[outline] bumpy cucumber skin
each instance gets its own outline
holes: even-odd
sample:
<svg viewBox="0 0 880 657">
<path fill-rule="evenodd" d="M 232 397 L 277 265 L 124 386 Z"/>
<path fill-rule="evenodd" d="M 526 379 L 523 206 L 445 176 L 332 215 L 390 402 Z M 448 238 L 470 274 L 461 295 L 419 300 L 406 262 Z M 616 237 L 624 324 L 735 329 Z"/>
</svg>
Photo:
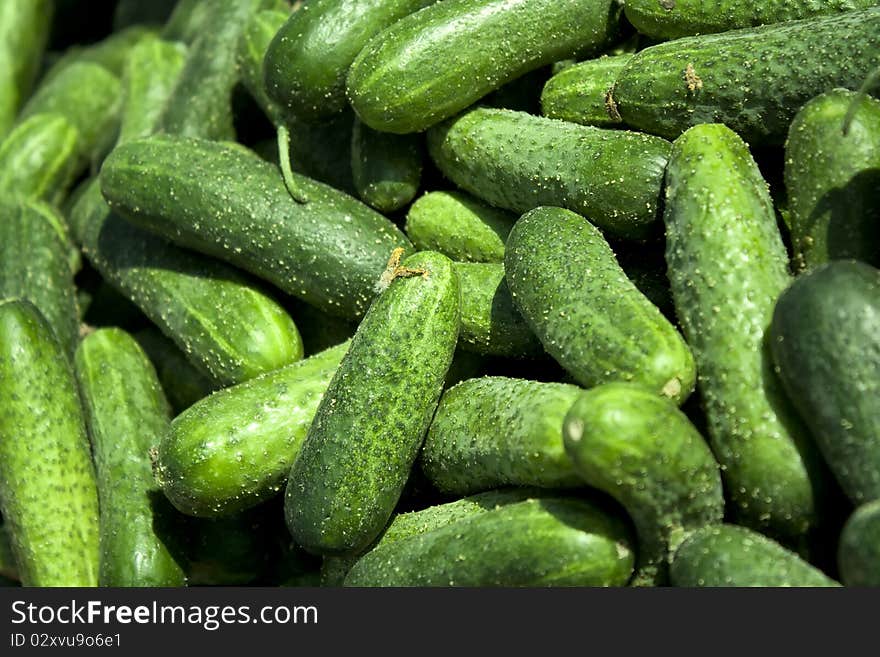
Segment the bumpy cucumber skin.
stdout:
<svg viewBox="0 0 880 657">
<path fill-rule="evenodd" d="M 165 395 L 175 415 L 181 413 L 198 401 L 209 395 L 215 387 L 213 381 L 192 365 L 180 349 L 154 326 L 150 326 L 135 332 L 134 337 L 152 362 Z"/>
<path fill-rule="evenodd" d="M 835 587 L 839 584 L 789 550 L 763 535 L 743 527 L 732 525 L 715 525 L 696 530 L 687 536 L 674 555 L 670 569 L 671 584 L 680 587 Z"/>
<path fill-rule="evenodd" d="M 505 277 L 515 304 L 548 353 L 581 384 L 588 387 L 612 381 L 633 381 L 681 403 L 693 390 L 696 375 L 693 356 L 678 331 L 626 276 L 601 233 L 581 216 L 561 208 L 540 207 L 522 216 L 510 234 L 505 253 Z"/>
<path fill-rule="evenodd" d="M 788 257 L 780 235 L 768 189 L 745 143 L 727 127 L 716 124 L 693 127 L 676 141 L 667 174 L 666 229 L 666 257 L 676 313 L 697 362 L 700 390 L 709 424 L 709 441 L 720 464 L 736 518 L 743 524 L 785 539 L 799 539 L 816 521 L 814 452 L 807 443 L 807 432 L 793 411 L 774 372 L 765 337 L 777 297 L 789 283 Z"/>
<path fill-rule="evenodd" d="M 301 176 L 294 175 L 310 201 L 301 205 L 292 199 L 277 168 L 237 148 L 208 141 L 159 136 L 116 147 L 100 172 L 101 188 L 111 207 L 123 216 L 182 245 L 223 259 L 271 282 L 287 292 L 331 314 L 351 319 L 361 316 L 375 294 L 374 286 L 394 248 L 411 246 L 405 236 L 389 220 L 344 193 Z"/>
<path fill-rule="evenodd" d="M 466 108 L 490 92 L 530 71 L 577 54 L 586 54 L 600 49 L 617 34 L 620 7 L 612 0 L 446 0 L 401 20 L 369 41 L 354 61 L 347 77 L 347 93 L 354 109 L 364 123 L 377 130 L 395 133 L 420 132 Z"/>
<path fill-rule="evenodd" d="M 792 404 L 796 407 L 840 485 L 855 504 L 880 498 L 880 408 L 877 403 L 880 398 L 880 270 L 856 261 L 836 261 L 820 267 L 798 278 L 780 297 L 775 307 L 770 333 L 770 344 L 777 370 Z"/>
<path fill-rule="evenodd" d="M 435 250 L 455 261 L 466 262 L 503 262 L 505 241 L 517 217 L 509 212 L 486 205 L 470 195 L 460 192 L 437 191 L 426 193 L 414 202 L 407 212 L 405 231 L 418 250 Z"/>
<path fill-rule="evenodd" d="M 0 510 L 9 529 L 21 581 L 26 586 L 97 586 L 99 559 L 98 497 L 85 423 L 70 360 L 63 352 L 46 321 L 35 307 L 27 301 L 13 300 L 0 304 L 0 462 Z"/>
<path fill-rule="evenodd" d="M 327 120 L 345 109 L 348 103 L 345 92 L 346 77 L 356 56 L 372 37 L 402 18 L 431 4 L 437 0 L 311 0 L 308 4 L 295 11 L 277 33 L 266 53 L 264 63 L 265 87 L 269 96 L 295 118 L 312 122 Z"/>
<path fill-rule="evenodd" d="M 847 586 L 870 587 L 880 587 L 880 500 L 875 500 L 856 509 L 847 521 L 842 530 L 838 546 L 838 566 L 842 582 Z"/>
<path fill-rule="evenodd" d="M 867 96 L 861 100 L 847 134 L 843 134 L 843 124 L 856 93 L 841 89 L 835 89 L 808 102 L 796 115 L 789 130 L 786 146 L 785 181 L 789 203 L 789 224 L 792 234 L 795 267 L 800 270 L 814 267 L 830 260 L 852 258 L 880 266 L 880 175 L 880 101 Z"/>
<path fill-rule="evenodd" d="M 155 530 L 155 516 L 164 506 L 153 478 L 149 450 L 168 428 L 170 410 L 151 363 L 133 338 L 120 329 L 98 329 L 83 339 L 76 352 L 75 365 L 93 449 L 101 515 L 99 584 L 103 586 L 181 586 L 185 584 L 184 572 Z"/>
<path fill-rule="evenodd" d="M 430 130 L 427 135 L 430 155 L 443 173 L 458 186 L 495 206 L 522 213 L 543 205 L 564 207 L 587 217 L 599 227 L 621 237 L 640 238 L 650 233 L 658 214 L 663 175 L 671 145 L 660 138 L 628 131 L 606 130 L 512 111 L 475 108 Z"/>
<path fill-rule="evenodd" d="M 354 183 L 360 198 L 369 205 L 384 213 L 394 212 L 410 203 L 418 192 L 421 179 L 423 152 L 421 135 L 396 135 L 378 132 L 355 119 L 352 133 L 351 164 Z"/>
<path fill-rule="evenodd" d="M 439 253 L 422 252 L 404 260 L 404 267 L 426 270 L 427 274 L 395 279 L 376 300 L 360 324 L 349 349 L 324 396 L 288 479 L 285 503 L 287 523 L 295 542 L 311 552 L 326 554 L 354 553 L 366 547 L 381 532 L 397 503 L 437 405 L 445 377 L 453 357 L 459 329 L 459 285 L 451 262 Z"/>
<path fill-rule="evenodd" d="M 38 73 L 51 26 L 54 4 L 51 0 L 5 0 L 0 7 L 0 52 L 0 97 L 0 137 L 14 123 L 16 113 L 29 94 Z"/>
<path fill-rule="evenodd" d="M 495 587 L 500 586 L 624 586 L 631 576 L 634 558 L 632 544 L 626 525 L 617 518 L 585 500 L 558 498 L 526 500 L 464 518 L 423 534 L 380 545 L 359 559 L 345 578 L 345 586 L 373 587 L 404 586 L 442 587 L 463 586 Z"/>
<path fill-rule="evenodd" d="M 812 97 L 836 87 L 858 88 L 871 71 L 880 65 L 880 7 L 832 16 L 682 39 L 648 48 L 638 53 L 620 74 L 611 91 L 613 103 L 625 123 L 637 129 L 673 139 L 690 127 L 707 123 L 725 123 L 749 143 L 782 144 L 795 113 Z"/>
<path fill-rule="evenodd" d="M 606 94 L 620 73 L 633 57 L 632 53 L 625 53 L 620 55 L 608 56 L 582 62 L 566 68 L 552 77 L 545 85 L 541 95 L 541 104 L 542 114 L 548 117 L 590 126 L 605 127 L 620 125 L 620 119 L 610 116 L 606 104 Z"/>
<path fill-rule="evenodd" d="M 316 355 L 239 385 L 224 389 L 200 401 L 175 418 L 159 444 L 157 474 L 167 498 L 186 515 L 205 517 L 226 515 L 247 509 L 269 498 L 282 489 L 324 393 L 349 345 L 345 342 Z"/>
<path fill-rule="evenodd" d="M 574 385 L 547 383 L 502 377 L 483 377 L 465 381 L 449 389 L 443 394 L 425 440 L 420 457 L 422 469 L 429 479 L 441 492 L 451 494 L 469 494 L 508 485 L 548 488 L 575 488 L 581 483 L 563 446 L 562 425 L 566 414 L 583 390 Z"/>
</svg>

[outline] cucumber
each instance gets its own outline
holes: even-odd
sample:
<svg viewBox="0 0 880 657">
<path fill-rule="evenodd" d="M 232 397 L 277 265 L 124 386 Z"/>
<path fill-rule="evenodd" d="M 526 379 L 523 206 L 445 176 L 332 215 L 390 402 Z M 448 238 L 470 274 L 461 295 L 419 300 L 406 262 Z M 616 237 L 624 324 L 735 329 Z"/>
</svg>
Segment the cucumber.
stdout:
<svg viewBox="0 0 880 657">
<path fill-rule="evenodd" d="M 359 198 L 382 213 L 391 213 L 409 204 L 418 192 L 421 179 L 423 152 L 421 135 L 396 135 L 376 131 L 355 119 L 352 133 L 351 164 L 353 179 Z"/>
<path fill-rule="evenodd" d="M 872 587 L 880 586 L 880 499 L 858 507 L 843 527 L 838 546 L 838 565 L 842 582 L 847 586 Z"/>
<path fill-rule="evenodd" d="M 280 106 L 270 99 L 264 85 L 263 66 L 265 54 L 273 38 L 287 21 L 290 14 L 284 11 L 264 10 L 253 15 L 239 40 L 236 53 L 236 60 L 241 82 L 266 115 L 274 123 L 284 123 L 286 118 Z"/>
<path fill-rule="evenodd" d="M 405 231 L 415 247 L 421 250 L 434 250 L 442 253 L 455 261 L 474 262 L 503 262 L 505 242 L 517 217 L 510 213 L 484 204 L 477 199 L 465 193 L 453 191 L 437 191 L 424 194 L 411 205 L 406 217 Z"/>
<path fill-rule="evenodd" d="M 836 87 L 857 88 L 870 72 L 880 64 L 880 7 L 843 14 L 681 39 L 647 48 L 636 54 L 620 74 L 609 93 L 609 111 L 618 113 L 626 124 L 636 129 L 673 139 L 690 127 L 707 123 L 723 123 L 735 131 L 746 141 L 753 144 L 782 144 L 795 113 L 812 97 Z"/>
<path fill-rule="evenodd" d="M 145 228 L 155 231 L 181 245 L 229 261 L 328 313 L 352 320 L 362 315 L 375 294 L 374 286 L 392 249 L 409 246 L 408 240 L 390 221 L 344 193 L 301 176 L 293 176 L 310 199 L 306 204 L 293 201 L 277 168 L 231 146 L 203 140 L 158 136 L 117 147 L 106 160 L 100 176 L 102 192 L 115 211 Z"/>
<path fill-rule="evenodd" d="M 732 525 L 716 525 L 703 528 L 689 534 L 675 553 L 670 570 L 671 581 L 674 586 L 685 587 L 835 587 L 839 584 L 789 550 L 761 534 L 743 527 Z"/>
<path fill-rule="evenodd" d="M 286 521 L 296 543 L 313 553 L 334 554 L 359 551 L 373 541 L 385 525 L 397 503 L 437 405 L 454 352 L 459 328 L 459 286 L 452 264 L 444 255 L 423 251 L 406 259 L 398 268 L 393 256 L 388 269 L 395 277 L 375 301 L 360 324 L 349 349 L 325 393 L 288 479 L 285 502 Z"/>
<path fill-rule="evenodd" d="M 782 294 L 776 304 L 770 331 L 770 343 L 777 370 L 790 400 L 797 409 L 841 487 L 855 504 L 880 498 L 880 407 L 876 404 L 880 394 L 880 270 L 856 261 L 836 261 L 821 266 L 798 278 Z"/>
<path fill-rule="evenodd" d="M 193 366 L 180 349 L 154 326 L 150 326 L 135 332 L 134 337 L 149 358 L 155 369 L 162 388 L 174 414 L 179 414 L 211 393 L 215 386 L 212 381 Z"/>
<path fill-rule="evenodd" d="M 446 0 L 402 19 L 367 42 L 352 64 L 347 79 L 348 97 L 361 120 L 373 129 L 395 133 L 420 132 L 456 114 L 497 88 L 531 71 L 565 58 L 599 51 L 618 34 L 620 7 L 612 0 L 533 0 L 529 2 L 511 2 L 507 0 Z"/>
<path fill-rule="evenodd" d="M 588 501 L 562 498 L 526 499 L 461 519 L 423 534 L 380 545 L 358 560 L 345 578 L 344 586 L 373 587 L 404 586 L 438 587 L 459 586 L 483 587 L 624 586 L 632 573 L 634 553 L 627 526 L 618 518 Z"/>
<path fill-rule="evenodd" d="M 572 488 L 580 485 L 580 481 L 564 448 L 562 438 L 562 424 L 566 414 L 582 391 L 577 386 L 500 377 L 483 377 L 465 381 L 444 392 L 427 434 L 420 456 L 421 467 L 433 485 L 446 494 L 463 495 L 509 485 L 548 488 Z"/>
<path fill-rule="evenodd" d="M 522 213 L 543 205 L 564 207 L 587 217 L 603 230 L 622 237 L 641 238 L 649 235 L 657 218 L 664 170 L 671 147 L 665 140 L 634 132 L 605 130 L 512 111 L 475 108 L 430 130 L 427 135 L 430 155 L 443 173 L 458 186 L 495 206 Z"/>
<path fill-rule="evenodd" d="M 434 3 L 437 0 L 311 0 L 306 5 L 291 14 L 288 20 L 277 32 L 266 53 L 264 62 L 265 88 L 268 95 L 294 118 L 311 122 L 324 121 L 343 111 L 348 105 L 345 92 L 346 76 L 356 56 L 372 37 L 405 16 Z"/>
<path fill-rule="evenodd" d="M 184 586 L 184 571 L 154 528 L 160 524 L 155 517 L 162 513 L 164 504 L 152 473 L 149 451 L 168 427 L 170 410 L 150 361 L 132 337 L 121 329 L 109 328 L 95 331 L 83 339 L 76 351 L 75 366 L 93 449 L 101 515 L 99 585 L 104 586 L 133 587 L 152 586 Z"/>
<path fill-rule="evenodd" d="M 678 331 L 626 276 L 599 230 L 577 214 L 561 208 L 541 207 L 523 215 L 513 228 L 507 243 L 505 258 L 505 277 L 515 304 L 548 353 L 567 370 L 578 383 L 587 387 L 611 381 L 629 381 L 636 382 L 679 403 L 683 402 L 693 389 L 696 374 L 693 356 Z"/>
<path fill-rule="evenodd" d="M 9 530 L 20 578 L 24 586 L 97 586 L 99 554 L 98 496 L 83 414 L 70 361 L 46 320 L 32 304 L 23 300 L 11 300 L 0 303 L 0 463 L 0 511 Z"/>
<path fill-rule="evenodd" d="M 789 202 L 789 225 L 792 235 L 795 267 L 800 270 L 814 267 L 830 260 L 852 258 L 880 266 L 880 125 L 880 100 L 868 97 L 858 103 L 857 110 L 846 134 L 843 125 L 850 107 L 856 99 L 856 93 L 841 89 L 835 89 L 808 102 L 796 115 L 789 130 L 786 146 L 785 181 Z"/>
<path fill-rule="evenodd" d="M 611 127 L 620 124 L 620 119 L 609 114 L 606 102 L 606 94 L 620 73 L 633 57 L 631 53 L 611 56 L 607 55 L 570 66 L 553 76 L 546 84 L 541 95 L 541 109 L 544 116 L 590 126 Z"/>
<path fill-rule="evenodd" d="M 817 520 L 816 473 L 806 431 L 791 408 L 775 375 L 765 337 L 777 298 L 790 281 L 787 254 L 780 236 L 767 186 L 743 141 L 726 126 L 711 124 L 692 128 L 676 141 L 667 173 L 667 197 L 664 217 L 667 237 L 666 258 L 675 307 L 682 329 L 695 356 L 711 446 L 720 465 L 737 521 L 785 540 L 800 539 Z"/>
<path fill-rule="evenodd" d="M 485 355 L 515 358 L 541 358 L 544 354 L 544 348 L 515 305 L 505 278 L 504 266 L 499 263 L 453 263 L 458 276 L 461 290 L 461 322 L 459 345 L 461 349 Z"/>
</svg>

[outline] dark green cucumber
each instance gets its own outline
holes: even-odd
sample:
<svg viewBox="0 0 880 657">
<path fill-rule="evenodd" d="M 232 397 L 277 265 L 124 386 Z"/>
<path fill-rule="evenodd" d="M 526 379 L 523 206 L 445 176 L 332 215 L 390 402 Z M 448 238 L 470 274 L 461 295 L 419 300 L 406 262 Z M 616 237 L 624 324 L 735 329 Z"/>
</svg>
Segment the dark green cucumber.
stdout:
<svg viewBox="0 0 880 657">
<path fill-rule="evenodd" d="M 454 352 L 459 328 L 459 284 L 451 262 L 439 253 L 422 252 L 406 259 L 387 289 L 376 299 L 360 324 L 349 349 L 326 392 L 291 471 L 286 490 L 285 509 L 288 526 L 296 543 L 314 553 L 333 554 L 360 551 L 376 538 L 389 519 L 406 482 L 438 402 Z"/>
<path fill-rule="evenodd" d="M 776 303 L 770 332 L 772 353 L 778 372 L 789 398 L 796 407 L 840 485 L 855 504 L 880 498 L 880 408 L 877 403 L 880 398 L 880 270 L 856 261 L 834 261 L 797 278 Z"/>
<path fill-rule="evenodd" d="M 796 115 L 789 130 L 786 148 L 785 181 L 789 204 L 789 225 L 792 235 L 795 265 L 798 270 L 811 268 L 833 259 L 853 258 L 880 266 L 880 133 L 880 100 L 868 97 L 859 102 L 848 131 L 844 133 L 844 120 L 856 97 L 856 93 L 841 89 L 835 89 L 808 102 Z"/>
<path fill-rule="evenodd" d="M 429 152 L 440 170 L 457 185 L 495 206 L 522 213 L 543 205 L 564 207 L 587 217 L 599 227 L 621 237 L 640 238 L 650 233 L 657 218 L 663 175 L 671 145 L 659 138 L 627 131 L 607 130 L 512 111 L 475 108 L 428 131 Z"/>
<path fill-rule="evenodd" d="M 270 10 L 258 12 L 252 16 L 238 43 L 236 57 L 241 82 L 266 115 L 275 123 L 283 123 L 285 119 L 284 111 L 268 96 L 264 82 L 263 67 L 265 54 L 273 38 L 290 17 L 289 12 Z"/>
<path fill-rule="evenodd" d="M 420 250 L 434 250 L 442 253 L 455 261 L 472 262 L 503 262 L 505 242 L 517 217 L 509 212 L 486 205 L 470 195 L 460 192 L 437 191 L 426 193 L 414 202 L 407 213 L 405 231 L 412 242 Z"/>
<path fill-rule="evenodd" d="M 461 495 L 487 490 L 507 485 L 549 488 L 572 488 L 580 485 L 580 480 L 563 446 L 562 425 L 566 414 L 582 391 L 578 386 L 499 377 L 483 377 L 465 381 L 449 389 L 443 394 L 425 440 L 420 457 L 422 469 L 432 483 L 443 493 Z"/>
<path fill-rule="evenodd" d="M 467 586 L 475 587 L 624 586 L 633 572 L 634 548 L 627 526 L 618 518 L 586 500 L 559 498 L 544 498 L 512 503 L 458 520 L 428 532 L 377 546 L 358 560 L 345 578 L 345 586 L 371 587 L 410 586 L 432 587 Z"/>
<path fill-rule="evenodd" d="M 85 423 L 70 360 L 40 312 L 28 301 L 13 300 L 0 303 L 0 511 L 9 530 L 19 575 L 24 586 L 98 586 L 99 552 L 98 497 Z"/>
<path fill-rule="evenodd" d="M 485 355 L 515 358 L 538 358 L 544 355 L 544 348 L 515 305 L 505 278 L 504 266 L 499 263 L 455 263 L 454 267 L 458 276 L 461 290 L 461 311 L 460 348 Z"/>
<path fill-rule="evenodd" d="M 101 518 L 99 585 L 104 586 L 183 586 L 185 573 L 155 529 L 162 524 L 157 518 L 167 507 L 153 478 L 149 451 L 168 428 L 170 410 L 150 361 L 132 337 L 120 329 L 98 329 L 86 337 L 77 348 L 75 364 L 94 456 Z"/>
<path fill-rule="evenodd" d="M 399 21 L 370 40 L 352 63 L 347 80 L 347 92 L 352 105 L 362 121 L 376 130 L 397 133 L 419 132 L 462 111 L 490 92 L 530 71 L 574 55 L 586 55 L 598 51 L 617 35 L 620 7 L 611 0 L 534 0 L 529 2 L 502 0 L 445 0 Z"/>
<path fill-rule="evenodd" d="M 348 104 L 345 91 L 346 76 L 356 56 L 372 37 L 405 16 L 436 2 L 436 0 L 312 0 L 291 15 L 288 20 L 278 31 L 265 54 L 264 72 L 266 93 L 289 114 L 295 118 L 312 122 L 327 120 L 345 109 Z"/>
<path fill-rule="evenodd" d="M 423 152 L 422 135 L 396 135 L 376 131 L 355 119 L 352 133 L 351 164 L 353 179 L 359 197 L 370 206 L 384 213 L 391 213 L 409 204 L 418 192 L 421 179 Z"/>
<path fill-rule="evenodd" d="M 174 419 L 158 447 L 157 474 L 166 496 L 179 510 L 189 515 L 205 517 L 225 515 L 249 508 L 271 497 L 282 488 L 309 428 L 323 394 L 348 348 L 347 341 L 313 356 L 233 387 L 226 388 L 196 403 Z"/>
<path fill-rule="evenodd" d="M 843 528 L 838 545 L 838 567 L 842 581 L 846 586 L 873 587 L 880 587 L 880 499 L 861 506 L 850 516 Z"/>
<path fill-rule="evenodd" d="M 676 552 L 671 563 L 670 574 L 672 585 L 680 587 L 835 587 L 839 584 L 789 550 L 763 535 L 743 527 L 732 525 L 715 525 L 700 529 L 688 535 Z"/>
<path fill-rule="evenodd" d="M 640 130 L 674 139 L 691 126 L 707 123 L 725 123 L 750 144 L 782 144 L 795 113 L 811 98 L 837 87 L 858 88 L 867 75 L 880 64 L 880 7 L 831 16 L 681 39 L 647 48 L 637 54 L 619 75 L 609 95 L 609 113 L 618 113 L 626 124 Z"/>
<path fill-rule="evenodd" d="M 165 395 L 175 415 L 182 412 L 211 393 L 215 386 L 211 380 L 192 365 L 177 345 L 154 326 L 150 326 L 135 332 L 134 337 L 152 362 Z"/>
<path fill-rule="evenodd" d="M 789 283 L 788 257 L 781 238 L 768 189 L 745 143 L 729 129 L 718 124 L 693 127 L 676 141 L 667 174 L 666 227 L 666 258 L 675 307 L 681 326 L 696 359 L 700 391 L 708 420 L 710 443 L 722 469 L 735 516 L 743 524 L 787 540 L 798 539 L 817 521 L 816 477 L 806 431 L 791 408 L 773 371 L 772 360 L 765 338 L 777 297 Z"/>
<path fill-rule="evenodd" d="M 544 116 L 590 126 L 609 127 L 620 124 L 620 119 L 609 115 L 606 100 L 608 90 L 616 80 L 618 75 L 634 56 L 630 52 L 621 55 L 607 56 L 583 62 L 566 68 L 552 77 L 546 84 L 541 95 L 541 108 Z"/>
<path fill-rule="evenodd" d="M 525 214 L 516 224 L 508 239 L 505 257 L 505 277 L 515 304 L 548 353 L 582 385 L 589 386 L 612 381 L 636 382 L 679 403 L 685 400 L 693 389 L 696 375 L 693 356 L 678 331 L 626 276 L 601 233 L 581 216 L 561 208 L 541 207 Z"/>
<path fill-rule="evenodd" d="M 265 279 L 289 293 L 329 313 L 351 319 L 361 316 L 375 294 L 374 287 L 393 248 L 410 246 L 405 236 L 386 218 L 342 192 L 295 174 L 295 178 L 310 200 L 306 203 L 297 203 L 291 197 L 277 168 L 235 147 L 208 141 L 159 136 L 119 146 L 110 154 L 101 171 L 101 189 L 113 209 L 139 225 L 162 234 L 178 244 L 224 259 Z"/>
</svg>

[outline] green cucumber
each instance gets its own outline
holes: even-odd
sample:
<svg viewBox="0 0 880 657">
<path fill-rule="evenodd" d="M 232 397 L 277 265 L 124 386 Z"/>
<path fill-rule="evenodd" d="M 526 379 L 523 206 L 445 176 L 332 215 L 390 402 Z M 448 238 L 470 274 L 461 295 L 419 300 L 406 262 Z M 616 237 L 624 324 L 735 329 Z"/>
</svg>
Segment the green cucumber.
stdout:
<svg viewBox="0 0 880 657">
<path fill-rule="evenodd" d="M 678 331 L 626 276 L 600 231 L 579 215 L 561 208 L 541 207 L 523 215 L 514 227 L 507 242 L 505 258 L 505 277 L 515 304 L 548 353 L 581 384 L 588 387 L 611 381 L 630 381 L 638 383 L 679 403 L 683 402 L 693 390 L 696 375 L 693 356 Z"/>
<path fill-rule="evenodd" d="M 184 572 L 156 530 L 158 516 L 165 506 L 153 477 L 149 452 L 151 447 L 168 428 L 170 410 L 150 361 L 132 337 L 120 329 L 98 329 L 83 339 L 76 352 L 75 365 L 93 449 L 101 515 L 99 585 L 104 586 L 183 586 Z"/>
<path fill-rule="evenodd" d="M 541 95 L 541 105 L 543 116 L 591 126 L 610 127 L 620 124 L 620 119 L 609 115 L 606 103 L 606 97 L 608 90 L 616 80 L 618 75 L 634 56 L 630 53 L 608 56 L 582 62 L 566 68 L 552 77 L 546 84 Z"/>
<path fill-rule="evenodd" d="M 370 206 L 384 213 L 391 213 L 409 204 L 418 192 L 421 179 L 423 153 L 421 135 L 396 135 L 376 131 L 355 119 L 352 133 L 351 164 L 353 179 L 359 197 Z"/>
<path fill-rule="evenodd" d="M 494 90 L 526 73 L 565 58 L 599 51 L 618 34 L 620 7 L 612 0 L 537 0 L 513 3 L 508 0 L 445 0 L 402 19 L 367 42 L 352 64 L 347 79 L 347 92 L 352 105 L 362 121 L 374 129 L 394 133 L 420 132 L 456 114 Z"/>
<path fill-rule="evenodd" d="M 237 148 L 214 142 L 166 136 L 158 136 L 116 147 L 101 170 L 101 188 L 111 207 L 123 216 L 184 246 L 224 259 L 268 281 L 328 313 L 350 319 L 362 316 L 375 293 L 374 287 L 393 248 L 410 246 L 407 239 L 389 220 L 344 193 L 301 176 L 294 176 L 310 200 L 306 204 L 293 201 L 277 168 Z"/>
<path fill-rule="evenodd" d="M 743 524 L 785 539 L 799 539 L 817 521 L 816 476 L 805 430 L 787 401 L 773 368 L 765 337 L 777 297 L 790 282 L 787 254 L 781 238 L 768 189 L 745 143 L 724 125 L 712 124 L 692 128 L 676 141 L 667 173 L 666 226 L 666 258 L 675 308 L 684 333 L 696 359 L 700 390 L 708 422 L 710 443 L 721 467 L 736 519 Z"/>
<path fill-rule="evenodd" d="M 620 502 L 632 518 L 638 536 L 639 556 L 634 584 L 646 585 L 664 584 L 668 576 L 668 561 L 687 531 L 720 522 L 724 514 L 724 500 L 719 466 L 707 444 L 685 415 L 674 404 L 635 384 L 611 383 L 598 386 L 582 394 L 571 407 L 564 419 L 563 429 L 565 450 L 584 483 L 607 493 Z"/>
<path fill-rule="evenodd" d="M 830 260 L 852 258 L 880 266 L 880 125 L 880 100 L 868 97 L 859 102 L 848 131 L 844 132 L 844 120 L 858 94 L 842 89 L 835 89 L 808 102 L 796 115 L 789 130 L 786 146 L 785 181 L 789 203 L 789 226 L 791 230 L 796 269 L 801 270 L 814 267 Z"/>
<path fill-rule="evenodd" d="M 455 521 L 428 532 L 377 546 L 357 561 L 345 578 L 344 586 L 373 587 L 404 586 L 438 587 L 459 586 L 481 587 L 624 586 L 633 572 L 634 550 L 626 523 L 586 500 L 559 498 L 544 498 L 512 503 Z"/>
<path fill-rule="evenodd" d="M 452 264 L 444 255 L 423 251 L 406 259 L 401 268 L 394 268 L 389 287 L 379 295 L 360 324 L 343 361 L 326 391 L 288 479 L 285 502 L 286 521 L 296 543 L 314 553 L 335 554 L 360 551 L 372 542 L 386 524 L 402 492 L 438 402 L 454 353 L 459 327 L 459 286 Z"/>
<path fill-rule="evenodd" d="M 562 425 L 566 414 L 583 390 L 574 385 L 547 383 L 502 377 L 483 377 L 465 381 L 444 392 L 427 434 L 420 456 L 421 467 L 433 485 L 446 494 L 468 494 L 508 485 L 548 488 L 574 488 L 581 483 L 563 446 Z"/>
<path fill-rule="evenodd" d="M 670 573 L 672 585 L 680 587 L 835 587 L 839 584 L 789 550 L 761 534 L 743 527 L 732 525 L 715 525 L 700 529 L 688 535 L 677 550 L 671 564 Z"/>
<path fill-rule="evenodd" d="M 273 38 L 290 17 L 289 12 L 271 10 L 259 11 L 252 16 L 238 43 L 236 57 L 241 82 L 266 115 L 276 124 L 285 121 L 284 111 L 268 95 L 264 85 L 263 66 L 265 54 Z"/>
<path fill-rule="evenodd" d="M 500 263 L 453 263 L 458 276 L 461 290 L 461 311 L 460 348 L 484 355 L 514 358 L 539 358 L 545 355 L 544 348 L 517 308 L 505 280 L 504 266 Z"/>
<path fill-rule="evenodd" d="M 211 393 L 215 386 L 211 380 L 192 365 L 180 349 L 154 326 L 150 326 L 136 332 L 134 336 L 140 346 L 150 359 L 155 369 L 162 388 L 174 414 L 179 414 Z"/>
<path fill-rule="evenodd" d="M 657 218 L 664 170 L 671 145 L 664 140 L 644 134 L 584 126 L 513 111 L 475 108 L 430 130 L 428 134 L 429 153 L 440 170 L 458 186 L 495 206 L 522 213 L 543 205 L 564 207 L 587 217 L 600 228 L 622 237 L 643 238 L 650 233 Z"/>
<path fill-rule="evenodd" d="M 158 445 L 157 476 L 167 497 L 179 510 L 188 515 L 206 517 L 226 515 L 249 508 L 271 497 L 283 487 L 324 393 L 348 348 L 347 341 L 309 358 L 268 373 L 242 384 L 224 389 L 198 402 L 176 417 Z"/>
<path fill-rule="evenodd" d="M 880 270 L 856 261 L 836 261 L 819 267 L 797 279 L 777 300 L 770 330 L 770 343 L 778 374 L 792 403 L 796 407 L 840 485 L 855 504 L 880 498 L 880 408 L 877 403 L 880 398 Z"/>
<path fill-rule="evenodd" d="M 880 64 L 880 7 L 843 14 L 681 39 L 647 48 L 636 54 L 620 74 L 609 93 L 609 114 L 618 114 L 626 124 L 640 130 L 673 139 L 690 127 L 707 123 L 723 123 L 738 133 L 745 141 L 755 144 L 782 144 L 795 113 L 811 98 L 837 87 L 857 88 L 870 72 Z"/>
<path fill-rule="evenodd" d="M 870 587 L 880 587 L 880 500 L 875 500 L 856 509 L 844 525 L 838 545 L 838 566 L 842 582 L 847 586 Z"/>
<path fill-rule="evenodd" d="M 27 301 L 12 300 L 0 303 L 0 462 L 0 511 L 9 530 L 19 575 L 24 586 L 97 586 L 99 554 L 98 496 L 85 424 L 71 364 L 49 325 L 37 309 Z"/>
<path fill-rule="evenodd" d="M 477 199 L 465 193 L 452 191 L 437 191 L 424 194 L 412 204 L 407 213 L 405 231 L 415 247 L 421 250 L 434 250 L 442 253 L 455 261 L 474 262 L 504 262 L 504 245 L 516 218 L 514 214 L 484 204 Z"/>
</svg>

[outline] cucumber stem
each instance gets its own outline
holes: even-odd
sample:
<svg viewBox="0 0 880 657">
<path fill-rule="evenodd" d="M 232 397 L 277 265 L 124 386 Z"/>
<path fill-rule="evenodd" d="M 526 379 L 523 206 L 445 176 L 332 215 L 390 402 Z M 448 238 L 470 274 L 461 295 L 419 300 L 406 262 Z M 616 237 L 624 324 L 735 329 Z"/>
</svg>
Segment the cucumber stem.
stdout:
<svg viewBox="0 0 880 657">
<path fill-rule="evenodd" d="M 855 117 L 859 105 L 866 97 L 869 91 L 880 79 L 880 65 L 869 74 L 856 94 L 849 107 L 843 123 L 843 135 L 846 136 L 849 132 L 851 124 Z"/>
<path fill-rule="evenodd" d="M 290 163 L 289 140 L 289 132 L 285 124 L 279 123 L 277 127 L 277 141 L 279 162 L 284 182 L 287 189 L 291 197 L 298 203 L 303 204 L 308 203 L 309 200 L 304 192 L 299 186 L 294 178 Z"/>
</svg>

